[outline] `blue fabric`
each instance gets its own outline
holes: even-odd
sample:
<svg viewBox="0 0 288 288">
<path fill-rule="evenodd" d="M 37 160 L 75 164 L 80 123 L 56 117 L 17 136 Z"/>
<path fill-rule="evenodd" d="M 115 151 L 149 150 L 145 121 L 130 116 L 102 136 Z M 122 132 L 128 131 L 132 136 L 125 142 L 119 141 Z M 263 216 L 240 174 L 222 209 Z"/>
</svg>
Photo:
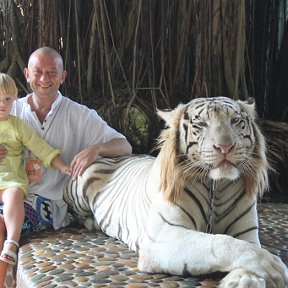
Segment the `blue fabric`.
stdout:
<svg viewBox="0 0 288 288">
<path fill-rule="evenodd" d="M 22 231 L 22 235 L 25 235 L 31 232 L 42 230 L 47 228 L 53 226 L 53 205 L 50 200 L 38 195 L 33 194 L 29 194 L 28 198 L 24 202 L 25 213 L 25 217 L 23 226 Z M 3 214 L 3 205 L 0 205 L 0 213 Z"/>
</svg>

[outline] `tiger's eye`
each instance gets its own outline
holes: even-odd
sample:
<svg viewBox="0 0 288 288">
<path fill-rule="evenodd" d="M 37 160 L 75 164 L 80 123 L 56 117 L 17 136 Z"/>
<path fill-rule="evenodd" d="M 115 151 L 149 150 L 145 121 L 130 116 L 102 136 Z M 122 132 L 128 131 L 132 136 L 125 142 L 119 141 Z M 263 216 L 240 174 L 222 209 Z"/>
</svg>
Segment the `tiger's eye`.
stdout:
<svg viewBox="0 0 288 288">
<path fill-rule="evenodd" d="M 231 124 L 237 124 L 240 120 L 240 118 L 239 117 L 235 117 L 230 120 Z"/>
<path fill-rule="evenodd" d="M 201 122 L 197 123 L 197 125 L 203 128 L 209 127 L 207 126 L 209 125 L 205 122 Z"/>
</svg>

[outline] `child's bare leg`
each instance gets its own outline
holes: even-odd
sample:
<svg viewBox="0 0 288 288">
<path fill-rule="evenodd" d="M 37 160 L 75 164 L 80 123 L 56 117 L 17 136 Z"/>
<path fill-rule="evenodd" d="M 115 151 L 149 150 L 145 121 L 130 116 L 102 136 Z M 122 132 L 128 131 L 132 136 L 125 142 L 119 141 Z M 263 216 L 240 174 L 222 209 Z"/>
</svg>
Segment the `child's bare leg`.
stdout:
<svg viewBox="0 0 288 288">
<path fill-rule="evenodd" d="M 7 231 L 7 240 L 13 240 L 19 242 L 23 224 L 25 215 L 24 202 L 24 193 L 22 189 L 16 188 L 7 188 L 2 195 L 2 200 L 4 204 L 3 213 L 5 223 Z M 12 251 L 17 252 L 17 247 L 13 244 L 9 242 L 8 246 Z"/>
<path fill-rule="evenodd" d="M 3 215 L 1 213 L 0 216 L 0 252 L 2 251 L 3 247 L 4 241 L 6 238 L 6 228 Z"/>
<path fill-rule="evenodd" d="M 0 202 L 4 203 L 3 214 L 6 228 L 7 232 L 7 240 L 11 240 L 15 241 L 19 243 L 21 233 L 25 215 L 24 204 L 24 193 L 21 189 L 17 188 L 9 188 L 5 190 L 0 192 Z M 0 269 L 1 273 L 0 278 L 0 287 L 4 283 L 8 265 L 5 261 L 0 261 Z M 4 248 L 6 251 L 6 248 L 13 252 L 17 254 L 17 246 L 12 243 L 6 243 Z"/>
<path fill-rule="evenodd" d="M 3 248 L 4 241 L 6 238 L 6 227 L 4 222 L 4 218 L 2 214 L 0 214 L 0 254 Z M 0 261 L 0 287 L 2 287 L 4 285 L 6 273 L 7 272 L 8 264 L 4 262 Z"/>
</svg>

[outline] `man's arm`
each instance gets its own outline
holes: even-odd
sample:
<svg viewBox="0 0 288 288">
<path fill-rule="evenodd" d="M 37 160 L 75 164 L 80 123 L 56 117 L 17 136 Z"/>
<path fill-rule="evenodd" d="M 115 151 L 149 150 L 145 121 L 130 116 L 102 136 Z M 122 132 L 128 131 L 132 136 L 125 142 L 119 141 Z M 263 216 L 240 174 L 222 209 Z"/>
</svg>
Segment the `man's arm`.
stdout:
<svg viewBox="0 0 288 288">
<path fill-rule="evenodd" d="M 127 156 L 132 154 L 132 147 L 126 139 L 122 138 L 116 138 L 106 143 L 102 143 L 91 145 L 77 154 L 72 161 L 70 167 L 72 174 L 72 178 L 75 180 L 77 177 L 82 175 L 87 167 L 91 165 L 97 158 L 102 157 L 108 157 Z"/>
</svg>

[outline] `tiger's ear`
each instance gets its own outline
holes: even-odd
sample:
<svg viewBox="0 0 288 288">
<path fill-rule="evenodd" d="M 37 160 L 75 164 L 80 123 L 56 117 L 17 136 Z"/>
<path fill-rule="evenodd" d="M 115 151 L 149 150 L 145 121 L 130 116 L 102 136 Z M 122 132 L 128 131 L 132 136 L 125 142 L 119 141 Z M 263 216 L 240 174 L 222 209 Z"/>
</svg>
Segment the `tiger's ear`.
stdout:
<svg viewBox="0 0 288 288">
<path fill-rule="evenodd" d="M 181 115 L 183 110 L 186 105 L 182 104 L 179 104 L 175 109 L 171 110 L 157 110 L 157 112 L 158 116 L 164 120 L 167 126 L 171 128 L 176 127 L 178 128 L 179 123 L 179 119 Z"/>
<path fill-rule="evenodd" d="M 256 117 L 256 109 L 255 102 L 254 98 L 250 97 L 245 101 L 240 101 L 242 100 L 237 101 L 240 107 L 254 120 Z"/>
</svg>

